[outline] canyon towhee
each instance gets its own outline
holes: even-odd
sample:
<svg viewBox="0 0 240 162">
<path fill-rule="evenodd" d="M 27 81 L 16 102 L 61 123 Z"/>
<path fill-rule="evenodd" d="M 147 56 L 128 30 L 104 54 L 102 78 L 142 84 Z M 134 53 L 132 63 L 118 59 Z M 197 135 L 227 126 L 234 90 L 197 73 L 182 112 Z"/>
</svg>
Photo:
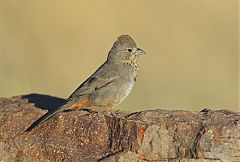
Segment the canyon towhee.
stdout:
<svg viewBox="0 0 240 162">
<path fill-rule="evenodd" d="M 146 53 L 139 48 L 138 49 L 134 40 L 128 35 L 122 35 L 117 38 L 108 54 L 107 59 L 95 72 L 74 91 L 67 100 L 65 104 L 59 107 L 53 111 L 49 111 L 33 123 L 26 131 L 30 131 L 32 129 L 45 121 L 50 118 L 57 113 L 66 110 L 76 110 L 85 108 L 93 106 L 106 108 L 110 108 L 116 105 L 121 103 L 129 94 L 136 80 L 138 70 L 138 66 L 137 61 L 140 55 Z"/>
</svg>

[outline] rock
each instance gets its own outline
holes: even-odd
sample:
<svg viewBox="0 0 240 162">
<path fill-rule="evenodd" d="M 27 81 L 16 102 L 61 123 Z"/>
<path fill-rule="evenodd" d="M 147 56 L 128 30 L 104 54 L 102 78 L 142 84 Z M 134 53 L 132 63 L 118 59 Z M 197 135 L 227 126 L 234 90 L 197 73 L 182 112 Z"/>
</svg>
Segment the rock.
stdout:
<svg viewBox="0 0 240 162">
<path fill-rule="evenodd" d="M 63 112 L 58 114 L 30 132 L 23 133 L 28 126 L 48 110 L 53 109 L 65 102 L 64 99 L 38 94 L 33 94 L 29 95 L 21 96 L 10 98 L 0 98 L 0 159 L 2 162 L 13 161 L 76 161 L 80 162 L 93 161 L 116 162 L 138 161 L 139 162 L 155 161 L 192 162 L 205 162 L 240 161 L 240 114 L 226 110 L 211 111 L 206 109 L 200 112 L 196 112 L 177 110 L 148 110 L 134 113 L 126 112 L 116 112 L 116 115 L 112 115 L 104 111 L 75 111 Z"/>
</svg>

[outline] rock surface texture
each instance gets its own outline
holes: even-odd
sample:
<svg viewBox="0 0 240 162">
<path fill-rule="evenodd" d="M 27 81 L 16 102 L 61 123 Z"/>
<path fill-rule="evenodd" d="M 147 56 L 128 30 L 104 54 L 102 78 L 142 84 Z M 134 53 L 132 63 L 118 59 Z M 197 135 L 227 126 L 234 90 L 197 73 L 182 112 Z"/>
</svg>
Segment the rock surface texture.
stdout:
<svg viewBox="0 0 240 162">
<path fill-rule="evenodd" d="M 163 162 L 167 161 L 178 162 L 240 162 L 240 114 L 226 110 L 210 111 L 206 109 L 200 112 L 192 112 L 179 110 L 175 111 L 155 109 L 132 113 L 126 112 L 119 112 L 113 116 L 109 113 L 102 111 L 77 111 L 63 112 L 58 114 L 38 127 L 29 132 L 23 133 L 28 126 L 48 110 L 50 111 L 63 103 L 63 99 L 36 94 L 21 96 L 10 98 L 0 98 L 0 161 L 4 162 L 17 161 L 32 161 L 36 162 L 41 161 L 64 161 L 68 162 L 72 161 L 81 162 L 95 161 L 112 162 L 139 162 L 156 161 Z"/>
</svg>

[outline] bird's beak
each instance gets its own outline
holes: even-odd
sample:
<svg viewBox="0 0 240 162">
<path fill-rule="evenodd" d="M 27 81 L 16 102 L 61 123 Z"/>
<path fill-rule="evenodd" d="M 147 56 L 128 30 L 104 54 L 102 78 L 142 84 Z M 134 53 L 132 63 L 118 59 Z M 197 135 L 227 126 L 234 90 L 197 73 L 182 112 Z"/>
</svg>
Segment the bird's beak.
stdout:
<svg viewBox="0 0 240 162">
<path fill-rule="evenodd" d="M 145 51 L 141 50 L 143 49 L 137 48 L 136 52 L 138 55 L 142 55 L 145 54 Z"/>
</svg>

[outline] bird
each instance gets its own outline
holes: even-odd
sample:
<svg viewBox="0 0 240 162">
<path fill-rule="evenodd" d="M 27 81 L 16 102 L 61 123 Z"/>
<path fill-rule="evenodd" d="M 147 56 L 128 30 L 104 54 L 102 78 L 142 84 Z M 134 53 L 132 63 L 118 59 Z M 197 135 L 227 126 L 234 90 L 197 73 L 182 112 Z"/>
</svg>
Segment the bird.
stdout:
<svg viewBox="0 0 240 162">
<path fill-rule="evenodd" d="M 146 53 L 140 48 L 138 48 L 136 43 L 130 35 L 120 35 L 116 40 L 108 53 L 106 61 L 87 79 L 70 95 L 65 103 L 52 111 L 49 111 L 34 122 L 24 131 L 29 132 L 30 131 L 55 115 L 60 112 L 68 110 L 79 110 L 93 106 L 105 108 L 112 108 L 120 103 L 127 98 L 135 83 L 139 68 L 138 63 L 139 56 Z"/>
</svg>

